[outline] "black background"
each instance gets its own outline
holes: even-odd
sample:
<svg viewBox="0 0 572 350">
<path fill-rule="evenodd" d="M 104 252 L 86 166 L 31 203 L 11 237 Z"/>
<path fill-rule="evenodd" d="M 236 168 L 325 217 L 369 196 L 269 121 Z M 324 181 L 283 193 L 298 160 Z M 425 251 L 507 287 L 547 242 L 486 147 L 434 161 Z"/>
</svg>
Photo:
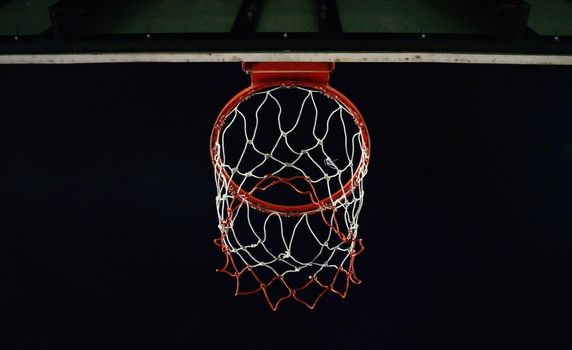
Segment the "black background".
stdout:
<svg viewBox="0 0 572 350">
<path fill-rule="evenodd" d="M 357 272 L 364 284 L 351 287 L 347 300 L 327 295 L 313 312 L 294 302 L 285 302 L 277 312 L 271 312 L 261 295 L 234 297 L 233 279 L 214 271 L 223 265 L 223 254 L 211 243 L 218 233 L 214 201 L 215 191 L 208 146 L 213 121 L 226 101 L 250 82 L 238 64 L 155 64 L 52 66 L 0 66 L 1 111 L 0 128 L 0 227 L 3 243 L 3 314 L 10 323 L 4 339 L 24 348 L 34 344 L 52 348 L 74 344 L 78 349 L 119 347 L 164 349 L 245 348 L 444 349 L 569 349 L 572 345 L 571 273 L 572 269 L 572 71 L 569 67 L 445 65 L 338 64 L 331 83 L 354 101 L 366 118 L 372 139 L 372 162 L 366 181 L 366 200 L 359 227 L 367 250 L 357 259 Z"/>
</svg>

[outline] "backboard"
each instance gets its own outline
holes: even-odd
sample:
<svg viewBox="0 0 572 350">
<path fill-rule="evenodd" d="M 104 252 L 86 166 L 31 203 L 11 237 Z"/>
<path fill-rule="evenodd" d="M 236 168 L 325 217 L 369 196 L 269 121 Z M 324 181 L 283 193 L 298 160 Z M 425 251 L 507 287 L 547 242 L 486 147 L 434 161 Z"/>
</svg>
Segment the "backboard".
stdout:
<svg viewBox="0 0 572 350">
<path fill-rule="evenodd" d="M 173 62 L 280 61 L 395 62 L 492 63 L 517 64 L 572 64 L 572 3 L 567 0 L 489 0 L 483 1 L 423 0 L 231 0 L 137 0 L 110 1 L 102 0 L 1 0 L 0 5 L 0 63 Z"/>
</svg>

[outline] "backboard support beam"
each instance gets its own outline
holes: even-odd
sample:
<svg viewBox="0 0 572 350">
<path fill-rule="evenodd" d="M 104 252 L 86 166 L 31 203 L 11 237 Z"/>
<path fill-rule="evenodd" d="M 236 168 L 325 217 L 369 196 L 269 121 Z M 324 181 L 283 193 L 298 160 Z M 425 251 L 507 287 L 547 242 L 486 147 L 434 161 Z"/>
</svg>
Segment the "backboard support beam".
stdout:
<svg viewBox="0 0 572 350">
<path fill-rule="evenodd" d="M 261 0 L 243 0 L 243 2 L 238 13 L 231 30 L 232 33 L 241 34 L 251 33 L 255 31 L 259 16 L 260 12 Z"/>
<path fill-rule="evenodd" d="M 87 19 L 91 16 L 100 8 L 105 5 L 106 1 L 88 0 L 62 0 L 49 7 L 48 10 L 52 24 L 53 33 L 57 39 L 62 40 L 72 38 L 77 35 L 76 31 L 82 24 Z"/>
<path fill-rule="evenodd" d="M 531 5 L 521 0 L 493 0 L 493 3 L 490 9 L 493 13 L 496 20 L 499 25 L 504 31 L 508 39 L 517 39 L 523 37 L 527 32 L 527 25 L 531 9 Z"/>
<path fill-rule="evenodd" d="M 339 14 L 335 0 L 317 0 L 318 10 L 318 17 L 320 29 L 320 33 L 337 34 L 342 33 L 342 27 L 340 18 Z"/>
</svg>

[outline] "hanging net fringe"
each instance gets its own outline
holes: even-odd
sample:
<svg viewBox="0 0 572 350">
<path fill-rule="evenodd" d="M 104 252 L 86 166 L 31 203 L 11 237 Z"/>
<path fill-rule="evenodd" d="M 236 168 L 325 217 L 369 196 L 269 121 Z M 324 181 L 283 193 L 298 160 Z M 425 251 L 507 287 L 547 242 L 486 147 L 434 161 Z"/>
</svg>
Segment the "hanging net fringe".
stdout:
<svg viewBox="0 0 572 350">
<path fill-rule="evenodd" d="M 225 255 L 226 261 L 220 271 L 236 279 L 236 295 L 262 293 L 272 309 L 276 310 L 284 300 L 293 299 L 312 309 L 326 293 L 331 292 L 344 298 L 351 283 L 360 284 L 354 269 L 355 258 L 363 251 L 362 241 L 358 237 L 358 221 L 364 197 L 363 180 L 366 174 L 369 155 L 367 140 L 364 136 L 365 127 L 351 111 L 336 98 L 324 91 L 298 86 L 280 86 L 253 93 L 238 103 L 226 117 L 212 146 L 217 192 L 216 202 L 221 236 L 214 241 Z M 286 112 L 280 102 L 285 93 L 300 95 L 299 104 L 292 114 Z M 272 120 L 279 131 L 272 133 L 261 126 L 263 120 Z M 297 145 L 294 137 L 305 131 L 304 142 L 312 140 L 311 144 Z"/>
</svg>

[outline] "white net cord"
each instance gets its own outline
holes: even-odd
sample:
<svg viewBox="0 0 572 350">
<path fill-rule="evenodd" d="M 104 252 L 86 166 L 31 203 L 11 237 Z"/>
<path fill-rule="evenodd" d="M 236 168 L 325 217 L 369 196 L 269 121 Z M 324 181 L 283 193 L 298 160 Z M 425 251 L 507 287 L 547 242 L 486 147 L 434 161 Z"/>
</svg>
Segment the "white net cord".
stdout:
<svg viewBox="0 0 572 350">
<path fill-rule="evenodd" d="M 214 148 L 213 159 L 217 192 L 216 201 L 221 236 L 215 241 L 226 256 L 226 265 L 220 270 L 236 278 L 236 294 L 263 293 L 274 311 L 284 299 L 293 298 L 311 309 L 328 290 L 344 298 L 351 283 L 360 283 L 354 272 L 354 259 L 364 249 L 358 235 L 358 221 L 364 197 L 363 180 L 367 172 L 369 153 L 360 123 L 348 108 L 331 96 L 321 91 L 297 86 L 281 86 L 254 93 L 239 103 L 227 117 Z M 288 111 L 279 101 L 287 99 Z"/>
</svg>

